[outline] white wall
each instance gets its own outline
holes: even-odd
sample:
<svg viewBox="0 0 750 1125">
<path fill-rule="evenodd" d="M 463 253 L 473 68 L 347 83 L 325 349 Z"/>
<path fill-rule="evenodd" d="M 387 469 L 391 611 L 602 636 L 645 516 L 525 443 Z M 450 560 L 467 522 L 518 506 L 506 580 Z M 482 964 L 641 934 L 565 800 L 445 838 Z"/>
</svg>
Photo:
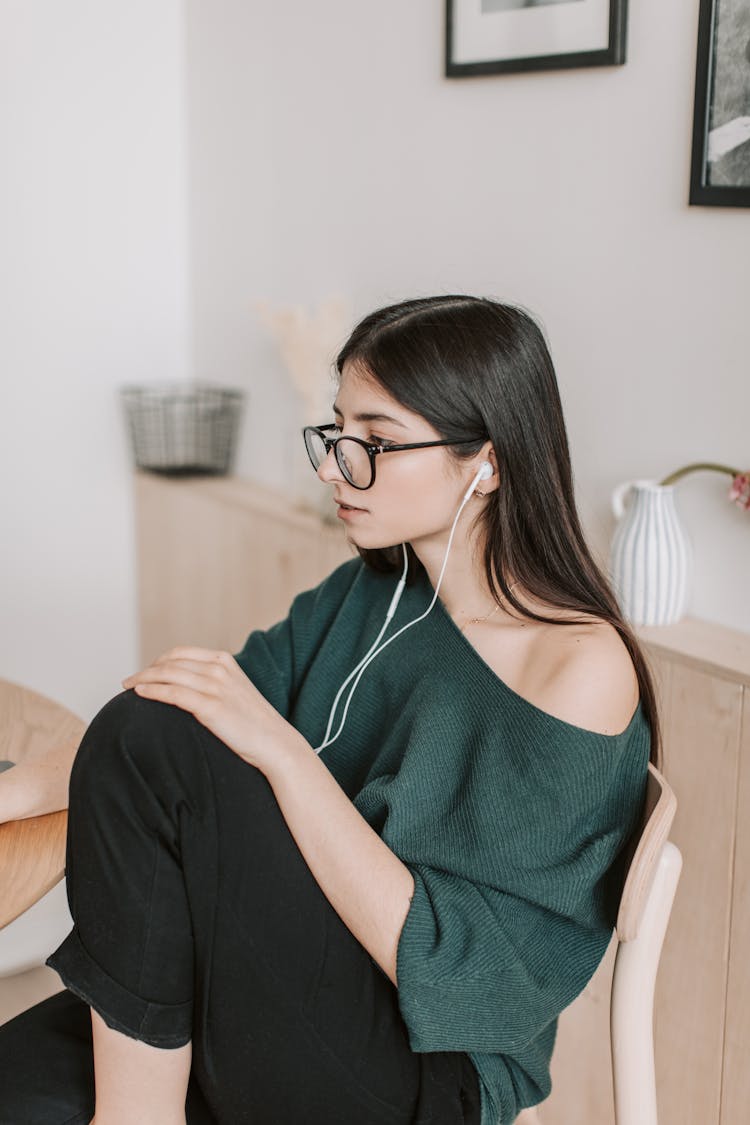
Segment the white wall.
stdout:
<svg viewBox="0 0 750 1125">
<path fill-rule="evenodd" d="M 0 676 L 29 685 L 59 700 L 88 719 L 119 689 L 121 678 L 136 667 L 134 556 L 130 462 L 116 388 L 127 381 L 185 375 L 189 369 L 187 321 L 187 238 L 183 10 L 179 0 L 132 0 L 127 4 L 97 0 L 0 0 L 0 378 Z"/>
<path fill-rule="evenodd" d="M 245 385 L 253 396 L 238 469 L 263 480 L 292 483 L 275 455 L 281 426 L 284 444 L 297 440 L 294 393 L 266 335 L 251 314 L 254 300 L 314 304 L 330 293 L 348 294 L 358 315 L 385 301 L 434 292 L 481 292 L 521 303 L 538 313 L 548 332 L 566 410 L 581 511 L 592 544 L 603 560 L 613 527 L 608 498 L 615 483 L 632 477 L 660 478 L 687 461 L 712 459 L 748 467 L 747 261 L 750 243 L 748 211 L 687 207 L 698 0 L 631 1 L 628 61 L 624 67 L 451 80 L 442 75 L 444 4 L 426 0 L 359 5 L 342 0 L 295 1 L 277 5 L 239 0 L 186 0 L 191 194 L 193 348 L 197 372 Z M 750 557 L 750 518 L 723 498 L 730 480 L 713 474 L 690 477 L 679 486 L 677 503 L 695 547 L 696 573 L 688 613 L 750 630 L 750 606 L 741 597 Z"/>
<path fill-rule="evenodd" d="M 631 1 L 629 60 L 626 67 L 448 81 L 442 75 L 443 4 L 419 0 L 362 5 L 336 0 L 271 5 L 254 0 L 131 0 L 0 0 L 0 674 L 54 696 L 89 719 L 135 666 L 135 581 L 130 460 L 116 390 L 124 382 L 194 374 L 246 386 L 252 396 L 237 468 L 243 473 L 294 486 L 277 450 L 298 448 L 299 406 L 273 346 L 251 312 L 256 300 L 312 304 L 336 292 L 350 297 L 357 315 L 385 301 L 420 293 L 461 290 L 521 301 L 540 315 L 548 330 L 566 407 L 582 513 L 594 546 L 604 552 L 612 529 L 607 500 L 613 484 L 627 477 L 659 477 L 688 460 L 711 457 L 748 467 L 747 212 L 687 207 L 697 0 Z M 690 613 L 750 630 L 750 607 L 740 599 L 748 562 L 748 517 L 723 500 L 723 478 L 692 477 L 679 486 L 678 503 L 695 545 L 697 569 Z"/>
</svg>

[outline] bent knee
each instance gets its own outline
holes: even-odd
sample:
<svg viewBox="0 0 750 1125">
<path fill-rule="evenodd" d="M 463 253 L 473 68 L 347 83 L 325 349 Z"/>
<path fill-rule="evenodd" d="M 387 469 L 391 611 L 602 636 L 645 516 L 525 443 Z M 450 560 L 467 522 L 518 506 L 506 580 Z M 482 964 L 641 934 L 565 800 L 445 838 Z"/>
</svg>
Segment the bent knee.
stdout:
<svg viewBox="0 0 750 1125">
<path fill-rule="evenodd" d="M 170 746 L 179 745 L 181 754 L 188 754 L 190 745 L 197 745 L 196 726 L 206 731 L 193 715 L 170 704 L 141 697 L 131 688 L 111 698 L 93 718 L 85 732 L 74 761 L 70 785 L 86 784 L 90 775 L 96 778 L 136 764 L 148 769 L 162 759 Z"/>
<path fill-rule="evenodd" d="M 165 723 L 195 721 L 192 715 L 177 707 L 155 700 L 144 698 L 131 688 L 120 692 L 109 700 L 92 719 L 86 733 L 95 730 L 98 734 L 126 731 L 135 735 L 143 735 Z"/>
</svg>

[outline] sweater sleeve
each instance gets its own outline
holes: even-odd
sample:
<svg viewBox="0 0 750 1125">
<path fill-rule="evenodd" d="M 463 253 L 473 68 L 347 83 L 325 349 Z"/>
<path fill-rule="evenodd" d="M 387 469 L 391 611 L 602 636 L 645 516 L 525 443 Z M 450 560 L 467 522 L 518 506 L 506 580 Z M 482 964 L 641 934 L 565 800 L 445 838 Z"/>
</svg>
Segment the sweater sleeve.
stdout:
<svg viewBox="0 0 750 1125">
<path fill-rule="evenodd" d="M 446 815 L 430 847 L 406 861 L 414 877 L 415 889 L 398 944 L 396 969 L 400 1007 L 413 1051 L 459 1050 L 516 1053 L 539 1037 L 585 987 L 605 953 L 611 937 L 621 885 L 619 857 L 636 822 L 643 797 L 648 747 L 645 743 L 628 769 L 587 790 L 585 802 L 571 803 L 573 785 L 568 781 L 562 802 L 553 785 L 536 789 L 533 801 L 515 799 L 510 781 L 506 798 L 491 797 L 490 786 L 453 794 L 444 807 Z M 463 851 L 457 844 L 456 823 L 463 822 Z M 434 806 L 425 814 L 440 817 L 442 810 Z M 465 847 L 467 825 L 472 846 Z"/>
<path fill-rule="evenodd" d="M 410 867 L 415 880 L 415 892 L 398 947 L 397 972 L 400 1008 L 408 1029 L 412 1051 L 457 1050 L 513 1053 L 535 1039 L 583 989 L 607 949 L 611 929 L 584 929 L 568 919 L 548 913 L 533 904 L 490 887 L 477 885 L 436 869 Z M 446 1012 L 451 1012 L 449 1039 L 445 1033 Z"/>
<path fill-rule="evenodd" d="M 235 660 L 260 692 L 283 717 L 289 719 L 296 695 L 314 657 L 319 642 L 331 626 L 362 566 L 359 558 L 348 561 L 338 567 L 316 587 L 303 592 L 295 597 L 287 617 L 265 630 L 255 630 L 250 633 L 241 651 L 234 655 Z"/>
</svg>

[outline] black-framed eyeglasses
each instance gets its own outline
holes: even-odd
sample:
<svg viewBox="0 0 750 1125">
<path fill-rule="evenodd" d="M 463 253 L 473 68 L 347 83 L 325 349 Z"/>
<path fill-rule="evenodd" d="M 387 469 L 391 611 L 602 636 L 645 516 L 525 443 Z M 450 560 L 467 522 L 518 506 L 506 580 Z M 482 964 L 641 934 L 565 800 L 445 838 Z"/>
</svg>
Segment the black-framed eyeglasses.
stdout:
<svg viewBox="0 0 750 1125">
<path fill-rule="evenodd" d="M 402 444 L 377 444 L 346 435 L 329 437 L 327 432 L 339 429 L 334 423 L 317 427 L 305 426 L 303 432 L 306 449 L 313 468 L 317 471 L 332 448 L 337 464 L 347 482 L 357 489 L 365 490 L 371 487 L 375 480 L 377 455 L 389 452 L 412 450 L 440 446 L 468 444 L 475 444 L 478 438 L 461 440 L 445 439 L 425 442 Z"/>
</svg>

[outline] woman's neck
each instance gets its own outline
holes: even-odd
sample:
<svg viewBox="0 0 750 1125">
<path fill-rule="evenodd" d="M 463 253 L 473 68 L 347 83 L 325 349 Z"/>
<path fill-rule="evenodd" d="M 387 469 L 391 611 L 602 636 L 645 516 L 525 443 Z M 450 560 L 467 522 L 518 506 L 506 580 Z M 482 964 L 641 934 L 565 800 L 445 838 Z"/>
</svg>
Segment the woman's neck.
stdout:
<svg viewBox="0 0 750 1125">
<path fill-rule="evenodd" d="M 496 624 L 501 619 L 517 619 L 518 613 L 504 602 L 498 605 L 489 587 L 484 566 L 484 545 L 477 535 L 471 541 L 465 533 L 459 538 L 460 526 L 453 541 L 438 595 L 447 612 L 459 626 L 480 618 Z M 434 540 L 410 544 L 424 567 L 431 586 L 436 589 L 447 548 L 447 534 L 442 541 Z M 513 594 L 518 593 L 517 584 Z"/>
</svg>

